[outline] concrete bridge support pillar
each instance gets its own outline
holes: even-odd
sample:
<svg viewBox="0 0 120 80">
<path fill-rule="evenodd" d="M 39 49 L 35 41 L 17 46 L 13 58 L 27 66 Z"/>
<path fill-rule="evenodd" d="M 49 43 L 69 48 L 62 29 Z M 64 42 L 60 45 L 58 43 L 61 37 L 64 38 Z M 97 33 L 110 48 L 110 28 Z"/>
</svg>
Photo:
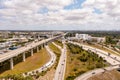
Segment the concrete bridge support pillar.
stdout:
<svg viewBox="0 0 120 80">
<path fill-rule="evenodd" d="M 14 65 L 13 58 L 10 58 L 10 69 L 12 70 Z"/>
<path fill-rule="evenodd" d="M 33 56 L 33 49 L 31 49 L 31 56 Z"/>
<path fill-rule="evenodd" d="M 42 45 L 40 45 L 40 49 L 42 49 Z"/>
<path fill-rule="evenodd" d="M 37 52 L 39 52 L 39 46 L 37 46 Z"/>
<path fill-rule="evenodd" d="M 25 62 L 25 51 L 23 54 L 23 62 Z"/>
<path fill-rule="evenodd" d="M 41 46 L 42 50 L 44 48 L 44 44 L 42 44 Z"/>
<path fill-rule="evenodd" d="M 45 46 L 45 42 L 43 45 L 43 49 Z"/>
</svg>

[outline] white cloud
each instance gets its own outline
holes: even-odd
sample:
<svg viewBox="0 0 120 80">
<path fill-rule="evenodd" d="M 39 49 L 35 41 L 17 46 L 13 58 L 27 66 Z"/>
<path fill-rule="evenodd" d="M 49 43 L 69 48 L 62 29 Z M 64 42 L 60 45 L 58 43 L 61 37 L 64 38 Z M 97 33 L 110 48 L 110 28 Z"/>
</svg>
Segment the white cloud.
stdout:
<svg viewBox="0 0 120 80">
<path fill-rule="evenodd" d="M 115 17 L 120 16 L 120 0 L 87 0 L 86 2 L 81 5 L 84 7 L 88 7 L 100 9 L 102 12 L 108 15 Z"/>
<path fill-rule="evenodd" d="M 87 0 L 82 4 L 82 8 L 70 10 L 65 10 L 64 7 L 74 3 L 78 1 L 75 0 L 4 0 L 0 5 L 4 6 L 6 8 L 0 9 L 0 25 L 3 26 L 40 26 L 40 27 L 45 26 L 75 26 L 73 27 L 77 26 L 76 29 L 81 28 L 81 26 L 85 28 L 88 27 L 87 29 L 94 29 L 99 26 L 101 28 L 99 29 L 104 29 L 106 27 L 112 29 L 116 26 L 120 29 L 119 27 L 120 23 L 120 1 L 118 0 Z M 43 10 L 43 8 L 47 8 L 48 9 L 48 13 L 43 14 L 38 12 L 41 10 Z M 103 12 L 100 14 L 99 14 L 93 10 L 96 8 Z M 75 29 L 74 27 L 73 29 Z"/>
</svg>

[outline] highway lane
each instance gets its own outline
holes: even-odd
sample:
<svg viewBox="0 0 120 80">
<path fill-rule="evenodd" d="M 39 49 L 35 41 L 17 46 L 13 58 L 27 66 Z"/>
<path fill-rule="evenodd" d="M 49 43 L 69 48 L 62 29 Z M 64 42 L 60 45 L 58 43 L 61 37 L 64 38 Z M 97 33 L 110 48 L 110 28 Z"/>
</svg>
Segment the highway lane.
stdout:
<svg viewBox="0 0 120 80">
<path fill-rule="evenodd" d="M 66 46 L 64 41 L 62 41 L 63 43 L 63 49 L 59 46 L 54 43 L 52 43 L 56 45 L 54 46 L 57 46 L 60 50 L 61 48 L 61 54 L 59 62 L 56 70 L 55 75 L 53 80 L 64 80 L 65 73 L 66 67 L 66 58 L 67 60 L 66 51 Z"/>
<path fill-rule="evenodd" d="M 53 66 L 53 65 L 56 61 L 56 56 L 53 52 L 49 47 L 50 46 L 45 46 L 46 49 L 50 57 L 50 59 L 46 64 L 39 68 L 31 71 L 26 73 L 28 74 L 26 75 L 27 74 L 22 74 L 25 76 L 29 76 L 29 74 L 32 75 L 36 75 L 36 73 L 32 73 L 38 71 L 39 73 L 46 70 L 51 67 Z"/>
<path fill-rule="evenodd" d="M 96 45 L 101 47 L 102 46 L 102 47 L 107 49 L 113 52 L 119 56 L 120 56 L 119 52 L 115 51 L 114 50 L 102 45 L 96 43 L 93 43 Z"/>
<path fill-rule="evenodd" d="M 114 69 L 119 68 L 120 61 L 120 57 L 114 54 L 108 55 L 108 53 L 99 49 L 89 46 L 85 45 L 75 42 L 69 42 L 75 44 L 76 44 L 83 47 L 83 49 L 88 50 L 92 50 L 90 51 L 94 52 L 105 59 L 105 60 L 111 64 L 111 66 L 110 67 L 106 67 L 104 70 L 103 68 L 97 69 L 87 72 L 80 76 L 75 79 L 76 80 L 86 80 L 90 77 L 91 77 L 96 74 L 104 72 L 106 70 L 110 70 Z M 116 57 L 118 58 L 113 58 Z"/>
<path fill-rule="evenodd" d="M 104 68 L 97 69 L 90 71 L 89 71 L 85 73 L 80 76 L 79 76 L 74 80 L 86 80 L 91 77 L 97 74 L 102 73 L 104 74 L 105 71 L 108 71 L 119 68 L 119 65 L 115 65 L 117 66 L 112 66 Z"/>
<path fill-rule="evenodd" d="M 84 47 L 85 50 L 89 50 L 88 49 L 97 54 L 103 58 L 105 59 L 103 60 L 105 60 L 112 65 L 116 65 L 119 64 L 119 61 L 117 61 L 113 58 L 112 57 L 107 55 L 102 52 L 92 49 L 93 48 Z"/>
<path fill-rule="evenodd" d="M 8 53 L 2 54 L 0 55 L 0 62 L 2 62 L 11 58 L 14 57 L 26 51 L 29 51 L 30 49 L 32 49 L 38 46 L 39 45 L 46 43 L 46 42 L 48 42 L 48 41 L 55 39 L 57 37 L 49 38 L 50 39 L 42 40 L 42 41 L 38 41 L 38 42 L 32 42 L 32 43 L 25 46 L 12 51 L 6 53 Z M 58 37 L 58 36 L 57 36 Z"/>
<path fill-rule="evenodd" d="M 53 42 L 51 43 L 53 44 L 61 50 L 62 50 L 62 47 L 58 45 Z"/>
</svg>

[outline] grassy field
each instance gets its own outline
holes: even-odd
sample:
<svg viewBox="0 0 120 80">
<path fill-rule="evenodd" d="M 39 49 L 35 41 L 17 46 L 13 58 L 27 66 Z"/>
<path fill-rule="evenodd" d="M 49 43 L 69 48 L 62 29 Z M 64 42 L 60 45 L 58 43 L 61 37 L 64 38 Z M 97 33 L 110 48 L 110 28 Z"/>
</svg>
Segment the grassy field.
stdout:
<svg viewBox="0 0 120 80">
<path fill-rule="evenodd" d="M 70 45 L 66 44 L 68 45 L 67 56 L 67 62 L 66 71 L 65 80 L 75 80 L 73 79 L 80 75 L 90 70 L 94 70 L 92 69 L 104 67 L 108 65 L 102 58 L 103 57 L 99 57 L 97 54 L 87 51 L 84 50 L 80 47 L 79 47 L 76 45 L 73 46 L 73 44 L 68 44 Z"/>
<path fill-rule="evenodd" d="M 57 55 L 60 55 L 61 53 L 60 49 L 55 46 L 54 44 L 50 43 L 49 46 L 52 51 Z"/>
<path fill-rule="evenodd" d="M 58 40 L 53 41 L 58 45 L 62 47 L 63 49 L 63 46 L 62 41 Z"/>
<path fill-rule="evenodd" d="M 88 79 L 89 80 L 120 80 L 120 72 L 116 70 L 111 70 L 113 71 L 107 71 L 103 73 L 96 75 Z"/>
<path fill-rule="evenodd" d="M 45 49 L 41 49 L 39 52 L 34 54 L 34 56 L 28 57 L 25 62 L 17 63 L 19 64 L 15 65 L 13 70 L 8 70 L 4 72 L 1 74 L 0 75 L 1 76 L 5 76 L 9 74 L 19 74 L 27 72 L 35 69 L 39 68 L 49 61 L 50 57 L 46 50 Z"/>
</svg>

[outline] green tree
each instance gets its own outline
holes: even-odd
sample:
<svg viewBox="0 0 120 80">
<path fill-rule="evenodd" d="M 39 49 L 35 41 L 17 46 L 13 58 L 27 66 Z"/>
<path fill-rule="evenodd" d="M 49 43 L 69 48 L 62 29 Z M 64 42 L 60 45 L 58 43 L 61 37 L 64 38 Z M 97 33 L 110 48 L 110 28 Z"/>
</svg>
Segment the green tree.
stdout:
<svg viewBox="0 0 120 80">
<path fill-rule="evenodd" d="M 108 44 L 112 42 L 112 38 L 109 36 L 107 36 L 106 39 L 106 43 Z"/>
</svg>

